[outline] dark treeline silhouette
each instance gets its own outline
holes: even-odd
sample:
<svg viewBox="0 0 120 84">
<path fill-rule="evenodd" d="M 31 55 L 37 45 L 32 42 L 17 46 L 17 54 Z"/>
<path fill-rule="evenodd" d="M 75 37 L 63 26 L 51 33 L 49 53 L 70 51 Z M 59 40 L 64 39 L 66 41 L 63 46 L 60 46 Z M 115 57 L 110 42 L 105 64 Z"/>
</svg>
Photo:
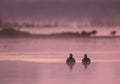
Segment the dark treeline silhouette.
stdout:
<svg viewBox="0 0 120 84">
<path fill-rule="evenodd" d="M 8 27 L 6 28 L 2 28 L 0 31 L 0 37 L 13 37 L 22 36 L 35 37 L 89 37 L 94 36 L 97 32 L 98 31 L 94 30 L 90 32 L 82 31 L 81 33 L 77 32 L 73 33 L 75 32 L 66 32 L 51 34 L 30 34 L 29 32 L 25 32 L 18 30 L 20 29 L 11 28 L 13 27 Z"/>
<path fill-rule="evenodd" d="M 64 32 L 57 34 L 51 34 L 55 36 L 59 36 L 62 37 L 60 36 L 69 37 L 91 37 L 96 35 L 97 33 L 97 31 L 95 30 L 93 30 L 89 32 L 83 30 L 83 31 L 79 33 L 80 32 L 74 32 L 76 33 L 70 32 Z"/>
<path fill-rule="evenodd" d="M 8 22 L 4 22 L 0 17 L 0 30 L 1 28 L 0 33 L 0 37 L 16 37 L 20 36 L 29 37 L 35 37 L 39 38 L 40 37 L 44 38 L 55 37 L 61 37 L 65 38 L 68 37 L 66 38 L 77 37 L 103 37 L 101 38 L 106 37 L 120 37 L 120 36 L 117 36 L 116 33 L 118 33 L 114 30 L 110 32 L 110 36 L 96 36 L 97 32 L 97 30 L 87 31 L 84 30 L 80 32 L 64 32 L 60 33 L 46 34 L 31 34 L 28 32 L 26 32 L 20 31 L 20 28 L 24 26 L 28 27 L 32 27 L 32 28 L 36 26 L 33 24 L 25 23 L 21 25 L 17 24 L 19 23 L 14 23 L 12 24 Z M 50 24 L 46 25 L 43 26 L 45 27 L 57 27 L 60 25 L 56 22 L 57 23 L 53 24 L 50 26 Z M 18 27 L 17 28 L 17 29 L 14 28 Z"/>
<path fill-rule="evenodd" d="M 32 34 L 32 35 L 28 32 L 22 32 L 19 30 L 18 29 L 19 29 L 23 27 L 29 28 L 30 26 L 31 28 L 38 27 L 47 28 L 51 28 L 55 27 L 53 28 L 62 27 L 70 27 L 70 25 L 67 25 L 59 24 L 59 22 L 49 23 L 42 24 L 36 25 L 33 23 L 24 22 L 20 24 L 21 23 L 13 22 L 12 23 L 10 22 L 4 21 L 1 17 L 0 19 L 0 27 L 1 31 L 0 32 L 0 36 L 9 36 L 7 37 L 16 36 L 14 37 L 18 36 L 22 36 L 35 37 L 42 37 L 44 38 L 48 37 L 46 38 L 51 37 L 102 37 L 102 38 L 106 37 L 104 38 L 109 37 L 120 37 L 120 36 L 116 35 L 117 32 L 114 30 L 110 32 L 110 35 L 106 36 L 97 36 L 96 33 L 97 35 L 97 30 L 86 31 L 84 30 L 80 32 L 64 32 L 60 33 L 48 34 Z M 97 20 L 97 22 L 93 20 L 93 24 L 92 22 L 93 26 L 95 24 L 101 23 L 102 22 L 98 22 Z M 17 28 L 17 29 L 18 30 L 14 29 Z"/>
<path fill-rule="evenodd" d="M 0 36 L 3 37 L 13 37 L 24 36 L 28 36 L 31 35 L 27 32 L 20 32 L 20 31 L 13 28 L 5 28 L 0 31 Z"/>
<path fill-rule="evenodd" d="M 89 32 L 85 31 L 79 32 L 81 33 L 77 32 L 64 32 L 60 33 L 48 34 L 30 34 L 29 32 L 21 31 L 18 29 L 10 27 L 6 27 L 8 28 L 2 28 L 0 31 L 0 37 L 29 37 L 44 38 L 52 38 L 50 37 L 56 38 L 60 38 L 58 37 L 63 38 L 67 38 L 65 37 L 69 38 L 74 37 L 72 38 L 76 37 L 80 37 L 84 38 L 89 37 L 96 37 L 94 38 L 99 37 L 104 37 L 102 38 L 107 37 L 111 37 L 115 36 L 113 37 L 118 37 L 120 36 L 116 36 L 116 31 L 111 31 L 110 33 L 112 36 L 96 36 L 97 32 L 96 30 L 93 30 Z"/>
<path fill-rule="evenodd" d="M 109 33 L 113 36 L 115 36 L 117 32 L 114 30 Z"/>
</svg>

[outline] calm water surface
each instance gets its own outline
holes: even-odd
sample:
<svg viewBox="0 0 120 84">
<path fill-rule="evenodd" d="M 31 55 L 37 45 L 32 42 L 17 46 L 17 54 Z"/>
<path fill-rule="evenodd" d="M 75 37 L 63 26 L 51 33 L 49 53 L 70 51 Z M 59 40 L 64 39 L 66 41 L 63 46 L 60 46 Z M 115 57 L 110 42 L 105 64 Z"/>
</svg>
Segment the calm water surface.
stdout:
<svg viewBox="0 0 120 84">
<path fill-rule="evenodd" d="M 33 38 L 35 39 L 27 38 L 11 38 L 13 39 L 5 38 L 1 38 L 0 41 L 0 84 L 119 84 L 120 82 L 120 51 L 119 53 L 120 47 L 120 39 L 114 38 L 108 38 L 104 39 L 104 38 L 100 39 L 96 38 L 73 38 L 47 39 L 43 39 Z M 65 61 L 71 52 L 73 53 L 74 57 L 77 61 L 78 62 L 74 65 L 72 71 L 69 66 L 66 65 Z M 82 65 L 81 60 L 83 57 L 84 53 L 87 53 L 90 58 L 91 58 L 92 62 L 89 66 L 85 69 L 86 68 Z M 10 61 L 10 60 L 14 60 L 15 61 Z"/>
<path fill-rule="evenodd" d="M 34 63 L 30 62 L 10 61 L 1 61 L 0 64 L 0 83 L 3 84 L 119 84 L 120 82 L 120 63 L 116 62 L 94 62 L 90 64 L 87 68 L 86 70 L 83 65 L 80 63 L 79 62 L 76 64 L 75 65 L 71 71 L 68 66 L 64 63 L 44 63 Z"/>
<path fill-rule="evenodd" d="M 7 38 L 6 39 L 4 38 L 2 39 L 1 37 L 0 42 L 0 55 L 1 59 L 6 58 L 13 58 L 20 59 L 24 58 L 25 60 L 29 58 L 30 60 L 41 61 L 42 61 L 41 59 L 52 59 L 50 60 L 56 59 L 55 60 L 64 62 L 67 56 L 68 58 L 69 53 L 73 53 L 73 54 L 77 61 L 81 61 L 80 60 L 86 52 L 89 56 L 90 56 L 93 61 L 119 61 L 120 59 L 120 51 L 119 53 L 120 47 L 120 39 L 116 38 L 100 38 L 102 39 L 96 38 L 61 38 L 57 39 L 51 38 L 52 39 L 47 39 L 33 38 L 35 39 L 29 38 L 15 38 L 11 39 Z M 47 61 L 49 60 L 45 60 Z"/>
</svg>

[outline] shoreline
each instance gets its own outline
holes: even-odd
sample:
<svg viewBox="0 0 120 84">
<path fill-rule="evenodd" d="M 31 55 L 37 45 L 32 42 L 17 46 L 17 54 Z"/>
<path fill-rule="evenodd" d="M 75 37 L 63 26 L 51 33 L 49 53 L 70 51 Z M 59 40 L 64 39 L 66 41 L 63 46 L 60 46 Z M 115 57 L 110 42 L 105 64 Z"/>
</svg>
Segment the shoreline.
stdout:
<svg viewBox="0 0 120 84">
<path fill-rule="evenodd" d="M 119 40 L 120 36 L 92 36 L 88 37 L 78 36 L 61 36 L 47 35 L 31 35 L 25 36 L 21 35 L 19 36 L 0 36 L 0 38 L 38 38 L 45 39 L 49 38 L 47 39 L 52 38 L 57 38 L 55 39 L 60 38 L 68 38 L 68 39 L 72 38 L 76 38 L 89 39 L 94 39 L 92 38 L 99 39 L 106 39 L 104 38 L 114 39 L 118 38 Z"/>
</svg>

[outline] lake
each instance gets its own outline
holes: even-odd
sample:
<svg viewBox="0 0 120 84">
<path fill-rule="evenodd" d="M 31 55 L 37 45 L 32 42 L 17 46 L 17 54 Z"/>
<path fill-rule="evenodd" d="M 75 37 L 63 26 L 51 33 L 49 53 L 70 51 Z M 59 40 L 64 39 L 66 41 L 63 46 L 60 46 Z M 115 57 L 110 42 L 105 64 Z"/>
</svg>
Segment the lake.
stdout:
<svg viewBox="0 0 120 84">
<path fill-rule="evenodd" d="M 36 61 L 56 61 L 64 62 L 71 52 L 74 56 L 77 61 L 81 61 L 81 59 L 86 52 L 88 55 L 92 60 L 93 61 L 119 61 L 120 59 L 120 51 L 119 53 L 120 47 L 120 39 L 118 38 L 57 38 L 59 39 L 55 38 L 44 39 L 40 38 L 0 38 L 0 58 L 3 59 L 16 59 L 14 60 L 18 59 L 23 60 L 21 59 Z"/>
<path fill-rule="evenodd" d="M 1 61 L 0 64 L 0 83 L 3 84 L 119 84 L 120 82 L 120 63 L 118 62 L 93 62 L 85 69 L 83 65 L 79 62 L 76 63 L 72 70 L 64 63 L 54 62 L 55 63 L 47 62 L 48 63 L 44 62 L 36 63 L 32 62 L 12 61 Z"/>
<path fill-rule="evenodd" d="M 119 84 L 120 82 L 120 55 L 120 51 L 119 53 L 120 47 L 120 39 L 118 38 L 58 38 L 51 38 L 47 39 L 37 38 L 0 38 L 0 83 L 3 84 Z M 67 66 L 65 62 L 70 53 L 73 53 L 73 55 L 77 62 L 73 67 L 71 70 L 69 66 Z M 81 62 L 81 60 L 83 57 L 86 52 L 91 59 L 92 63 L 86 68 L 84 66 Z"/>
</svg>

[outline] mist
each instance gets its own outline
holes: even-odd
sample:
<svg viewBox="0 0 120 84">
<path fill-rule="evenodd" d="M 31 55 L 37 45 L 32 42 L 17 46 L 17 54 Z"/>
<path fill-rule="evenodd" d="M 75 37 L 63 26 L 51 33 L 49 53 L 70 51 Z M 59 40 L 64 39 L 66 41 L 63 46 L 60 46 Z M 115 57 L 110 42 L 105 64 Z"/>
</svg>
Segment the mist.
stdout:
<svg viewBox="0 0 120 84">
<path fill-rule="evenodd" d="M 0 17 L 4 18 L 2 19 L 23 20 L 34 20 L 39 21 L 43 20 L 52 21 L 54 20 L 61 21 L 65 20 L 70 21 L 90 21 L 93 25 L 104 24 L 112 24 L 110 23 L 116 24 L 114 25 L 120 24 L 120 4 L 119 6 L 120 2 L 119 0 L 73 0 L 75 1 L 71 0 L 25 0 L 27 1 L 21 0 L 0 0 Z"/>
</svg>

